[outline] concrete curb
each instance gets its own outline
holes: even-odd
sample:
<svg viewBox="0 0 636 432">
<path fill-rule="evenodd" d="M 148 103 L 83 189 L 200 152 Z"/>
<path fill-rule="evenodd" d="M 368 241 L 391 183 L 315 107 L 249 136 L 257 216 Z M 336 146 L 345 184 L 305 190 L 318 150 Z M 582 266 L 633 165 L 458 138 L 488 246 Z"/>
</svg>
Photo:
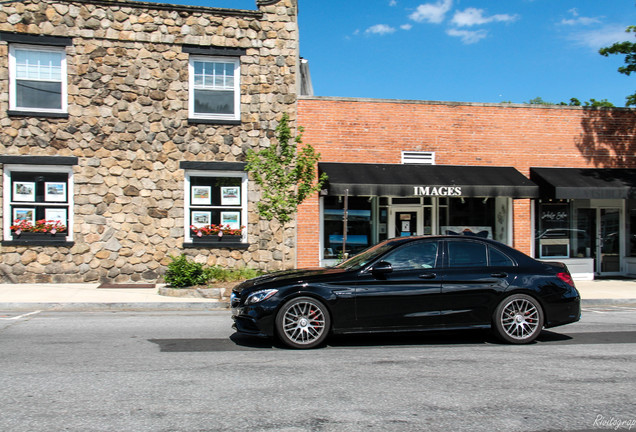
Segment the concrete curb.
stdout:
<svg viewBox="0 0 636 432">
<path fill-rule="evenodd" d="M 152 311 L 218 311 L 229 310 L 229 302 L 217 302 L 130 302 L 96 303 L 88 302 L 66 303 L 57 303 L 53 302 L 43 303 L 12 302 L 0 303 L 0 311 L 31 311 L 35 310 L 48 311 L 86 312 L 95 311 L 129 311 L 133 312 Z M 583 299 L 580 304 L 584 307 L 609 306 L 632 306 L 636 307 L 636 299 Z"/>
<path fill-rule="evenodd" d="M 0 303 L 0 311 L 31 311 L 35 310 L 48 311 L 65 311 L 72 312 L 95 311 L 210 311 L 229 310 L 229 302 L 184 302 L 178 303 L 174 302 L 150 302 L 128 303 L 86 303 Z"/>
<path fill-rule="evenodd" d="M 636 299 L 581 299 L 581 306 L 636 306 Z"/>
</svg>

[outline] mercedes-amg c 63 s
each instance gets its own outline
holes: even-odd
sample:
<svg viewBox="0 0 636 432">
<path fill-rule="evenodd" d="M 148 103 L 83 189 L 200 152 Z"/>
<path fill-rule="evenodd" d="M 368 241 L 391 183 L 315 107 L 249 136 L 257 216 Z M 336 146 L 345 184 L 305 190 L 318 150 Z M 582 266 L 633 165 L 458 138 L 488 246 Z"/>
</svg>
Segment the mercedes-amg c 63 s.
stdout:
<svg viewBox="0 0 636 432">
<path fill-rule="evenodd" d="M 269 337 L 277 337 L 288 346 L 296 348 L 311 348 L 321 345 L 330 334 L 480 328 L 490 328 L 505 342 L 516 344 L 528 343 L 536 339 L 542 329 L 574 322 L 580 319 L 580 297 L 566 265 L 556 262 L 541 262 L 498 242 L 471 236 L 430 236 L 391 239 L 378 244 L 332 268 L 311 269 L 277 272 L 243 282 L 233 289 L 231 303 L 235 330 L 241 333 Z"/>
</svg>

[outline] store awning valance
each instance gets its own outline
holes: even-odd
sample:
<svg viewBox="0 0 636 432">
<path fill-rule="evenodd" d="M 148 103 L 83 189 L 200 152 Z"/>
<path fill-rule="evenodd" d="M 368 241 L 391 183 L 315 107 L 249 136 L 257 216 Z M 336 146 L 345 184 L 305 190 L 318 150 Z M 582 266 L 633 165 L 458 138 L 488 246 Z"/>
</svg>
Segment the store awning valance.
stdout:
<svg viewBox="0 0 636 432">
<path fill-rule="evenodd" d="M 538 198 L 538 186 L 512 167 L 425 165 L 349 163 L 319 163 L 319 170 L 328 175 L 327 190 L 329 195 L 344 195 L 346 190 L 352 196 L 398 196 L 402 197 L 425 196 L 490 197 L 503 196 L 517 198 Z"/>
<path fill-rule="evenodd" d="M 604 169 L 584 168 L 531 168 L 531 179 L 540 186 L 542 197 L 558 199 L 625 199 L 636 198 L 636 169 L 614 169 L 608 168 Z"/>
</svg>

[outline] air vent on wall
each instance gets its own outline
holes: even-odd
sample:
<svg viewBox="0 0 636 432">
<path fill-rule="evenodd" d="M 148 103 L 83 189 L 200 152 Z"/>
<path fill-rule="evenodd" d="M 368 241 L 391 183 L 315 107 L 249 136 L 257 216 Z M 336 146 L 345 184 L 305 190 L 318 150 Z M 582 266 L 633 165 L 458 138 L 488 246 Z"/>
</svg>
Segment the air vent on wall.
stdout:
<svg viewBox="0 0 636 432">
<path fill-rule="evenodd" d="M 402 164 L 418 164 L 435 165 L 435 152 L 406 151 L 402 151 Z"/>
</svg>

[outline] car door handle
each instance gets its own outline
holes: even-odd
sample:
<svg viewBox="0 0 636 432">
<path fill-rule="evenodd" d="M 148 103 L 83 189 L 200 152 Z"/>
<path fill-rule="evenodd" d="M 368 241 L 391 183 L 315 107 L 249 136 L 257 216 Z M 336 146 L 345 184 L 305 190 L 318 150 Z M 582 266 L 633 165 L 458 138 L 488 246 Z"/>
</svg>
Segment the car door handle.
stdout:
<svg viewBox="0 0 636 432">
<path fill-rule="evenodd" d="M 417 276 L 421 279 L 432 279 L 436 278 L 436 274 L 434 273 L 427 273 Z"/>
<path fill-rule="evenodd" d="M 499 278 L 505 278 L 509 275 L 507 273 L 503 272 L 499 273 L 495 273 L 491 274 L 492 277 Z"/>
</svg>

